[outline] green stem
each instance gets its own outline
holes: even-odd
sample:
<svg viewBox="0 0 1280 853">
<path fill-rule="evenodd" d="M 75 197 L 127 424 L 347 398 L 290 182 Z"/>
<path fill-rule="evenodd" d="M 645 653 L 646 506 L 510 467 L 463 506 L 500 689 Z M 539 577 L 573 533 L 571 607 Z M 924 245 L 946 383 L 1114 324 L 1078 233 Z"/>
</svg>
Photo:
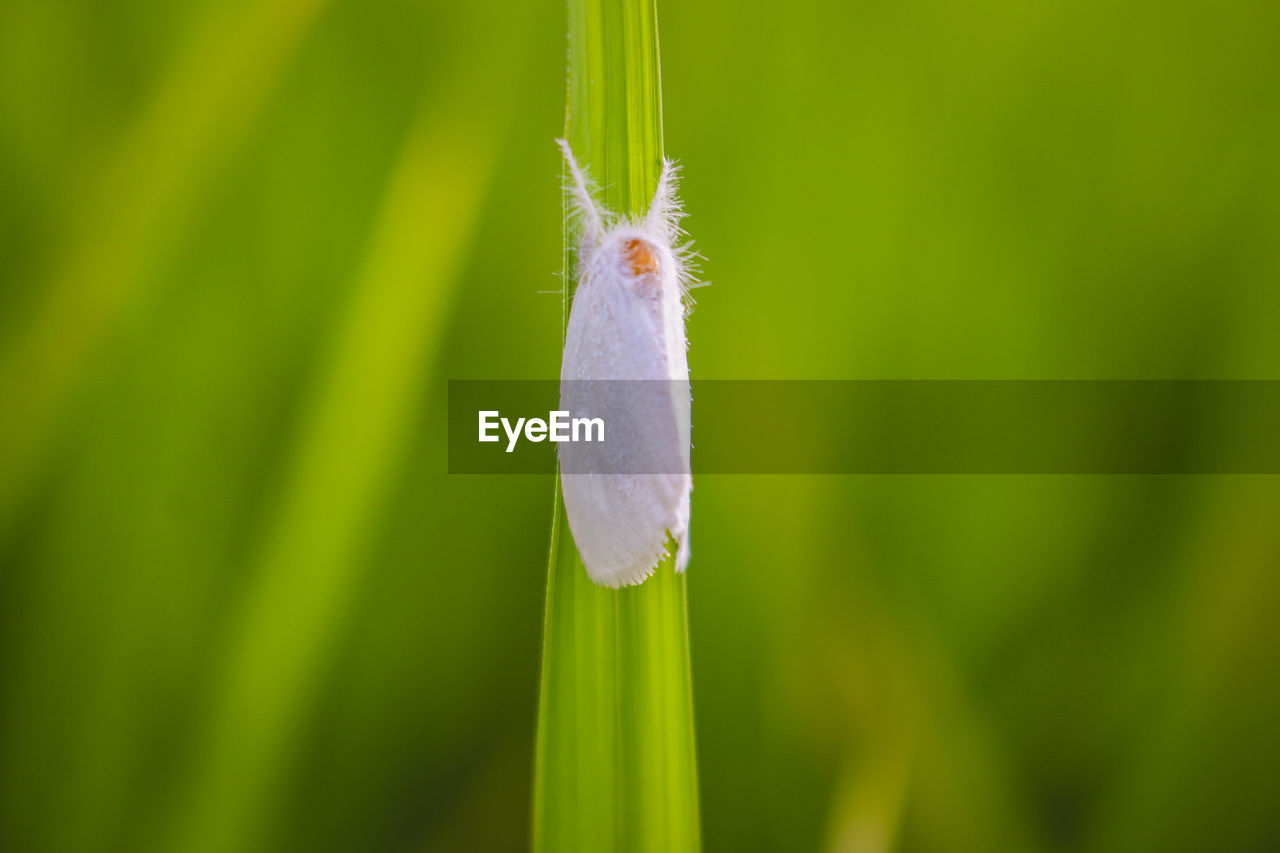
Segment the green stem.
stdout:
<svg viewBox="0 0 1280 853">
<path fill-rule="evenodd" d="M 597 587 L 588 578 L 569 531 L 557 483 L 547 595 L 533 818 L 534 853 L 621 851 L 681 853 L 700 850 L 700 838 L 684 575 L 676 575 L 669 559 L 645 584 L 620 590 Z M 569 0 L 570 66 L 566 136 L 581 161 L 601 185 L 606 206 L 638 215 L 646 209 L 656 186 L 663 157 L 657 28 L 655 0 Z"/>
</svg>

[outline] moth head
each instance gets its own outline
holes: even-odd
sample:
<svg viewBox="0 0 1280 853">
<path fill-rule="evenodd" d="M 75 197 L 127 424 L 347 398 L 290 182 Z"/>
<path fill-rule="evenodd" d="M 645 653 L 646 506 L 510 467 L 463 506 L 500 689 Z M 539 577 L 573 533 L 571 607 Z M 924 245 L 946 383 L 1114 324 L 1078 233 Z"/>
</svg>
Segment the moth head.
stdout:
<svg viewBox="0 0 1280 853">
<path fill-rule="evenodd" d="M 629 271 L 633 276 L 637 277 L 648 274 L 655 274 L 659 272 L 659 255 L 655 246 L 648 241 L 641 238 L 632 237 L 625 239 L 622 243 L 623 255 Z"/>
<path fill-rule="evenodd" d="M 669 261 L 658 244 L 642 232 L 628 229 L 620 233 L 615 233 L 612 240 L 606 242 L 605 250 L 611 264 L 623 278 L 640 281 L 655 277 L 660 277 Z"/>
</svg>

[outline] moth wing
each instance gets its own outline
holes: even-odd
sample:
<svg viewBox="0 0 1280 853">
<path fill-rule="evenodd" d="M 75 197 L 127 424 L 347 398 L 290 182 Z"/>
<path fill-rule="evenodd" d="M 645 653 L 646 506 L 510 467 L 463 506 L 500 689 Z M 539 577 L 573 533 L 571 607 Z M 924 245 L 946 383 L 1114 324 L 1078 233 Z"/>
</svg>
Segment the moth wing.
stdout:
<svg viewBox="0 0 1280 853">
<path fill-rule="evenodd" d="M 688 560 L 687 537 L 691 483 L 689 468 L 690 423 L 687 362 L 671 365 L 666 354 L 665 334 L 683 334 L 683 329 L 663 329 L 663 315 L 622 281 L 604 276 L 587 276 L 578 288 L 569 320 L 562 373 L 561 406 L 572 417 L 600 417 L 605 423 L 604 443 L 566 442 L 559 445 L 563 494 L 570 528 L 590 578 L 598 584 L 615 587 L 639 583 L 648 577 L 666 554 L 668 536 L 677 541 L 677 568 L 682 571 Z"/>
</svg>

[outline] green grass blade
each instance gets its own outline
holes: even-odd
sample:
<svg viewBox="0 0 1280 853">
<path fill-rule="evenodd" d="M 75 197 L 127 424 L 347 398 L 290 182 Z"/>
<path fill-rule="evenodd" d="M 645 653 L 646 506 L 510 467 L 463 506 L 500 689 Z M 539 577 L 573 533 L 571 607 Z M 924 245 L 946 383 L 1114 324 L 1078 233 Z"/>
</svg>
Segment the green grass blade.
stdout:
<svg viewBox="0 0 1280 853">
<path fill-rule="evenodd" d="M 407 141 L 391 180 L 366 262 L 311 399 L 281 499 L 254 567 L 254 578 L 228 640 L 225 676 L 217 689 L 203 760 L 196 764 L 188 812 L 180 817 L 176 842 L 166 849 L 196 852 L 263 849 L 261 839 L 292 759 L 298 736 L 358 577 L 368 564 L 359 558 L 407 445 L 417 396 L 435 358 L 434 344 L 450 308 L 459 266 L 469 245 L 496 156 L 486 131 L 425 114 Z"/>
<path fill-rule="evenodd" d="M 557 486 L 549 571 L 534 798 L 533 849 L 538 853 L 571 853 L 575 851 L 699 851 L 700 839 L 684 575 L 676 575 L 669 560 L 643 585 L 617 590 L 597 587 L 589 580 L 572 540 Z M 613 210 L 643 213 L 656 186 L 663 154 L 656 9 L 653 0 L 571 0 L 569 98 L 566 135 L 577 154 L 602 186 L 605 203 Z"/>
<path fill-rule="evenodd" d="M 7 533 L 12 513 L 36 472 L 52 427 L 102 341 L 129 306 L 144 298 L 149 287 L 155 287 L 154 269 L 181 236 L 224 161 L 232 155 L 257 120 L 289 62 L 328 0 L 273 0 L 239 12 L 229 12 L 203 29 L 199 44 L 180 56 L 135 126 L 128 131 L 85 188 L 77 185 L 65 203 L 68 218 L 63 243 L 70 248 L 51 276 L 32 318 L 15 341 L 0 341 L 0 400 L 17 401 L 0 421 L 0 539 Z"/>
</svg>

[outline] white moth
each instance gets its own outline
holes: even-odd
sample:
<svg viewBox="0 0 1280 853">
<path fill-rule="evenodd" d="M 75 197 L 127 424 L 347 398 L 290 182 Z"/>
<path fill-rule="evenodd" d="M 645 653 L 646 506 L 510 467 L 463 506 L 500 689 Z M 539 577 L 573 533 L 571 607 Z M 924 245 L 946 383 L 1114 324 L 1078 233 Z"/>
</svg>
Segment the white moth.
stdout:
<svg viewBox="0 0 1280 853">
<path fill-rule="evenodd" d="M 571 532 L 590 578 L 599 585 L 614 587 L 637 584 L 648 578 L 668 553 L 668 538 L 677 544 L 676 571 L 684 571 L 689 559 L 690 475 L 690 400 L 685 321 L 691 262 L 688 247 L 679 245 L 683 212 L 676 194 L 677 166 L 665 159 L 652 204 L 643 219 L 612 214 L 592 197 L 586 176 L 565 140 L 557 140 L 572 176 L 571 213 L 583 231 L 576 267 L 576 286 L 566 333 L 561 379 L 561 408 L 575 414 L 603 415 L 609 433 L 602 456 L 582 465 L 583 454 L 603 452 L 591 445 L 559 444 L 564 502 Z"/>
</svg>

